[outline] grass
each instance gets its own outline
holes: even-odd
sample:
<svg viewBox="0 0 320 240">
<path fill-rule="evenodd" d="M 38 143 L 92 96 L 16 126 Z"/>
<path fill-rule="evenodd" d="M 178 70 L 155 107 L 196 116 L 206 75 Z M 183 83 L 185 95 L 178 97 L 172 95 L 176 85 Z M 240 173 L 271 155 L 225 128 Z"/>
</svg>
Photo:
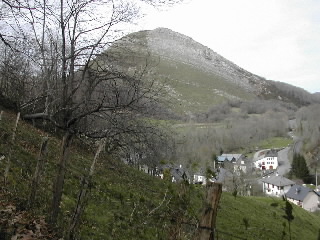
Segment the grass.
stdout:
<svg viewBox="0 0 320 240">
<path fill-rule="evenodd" d="M 219 239 L 258 239 L 265 240 L 270 239 L 289 239 L 288 222 L 283 217 L 285 213 L 283 209 L 285 202 L 278 198 L 262 197 L 243 197 L 239 196 L 235 199 L 230 193 L 223 193 L 221 201 L 220 208 L 218 212 L 217 225 L 217 230 L 219 235 Z M 294 205 L 293 210 L 294 219 L 291 224 L 292 240 L 309 239 L 317 239 L 319 226 L 319 215 L 310 213 L 299 207 Z M 248 220 L 249 225 L 246 230 L 243 219 L 244 218 Z M 283 232 L 285 230 L 285 237 L 282 238 Z M 232 238 L 233 235 L 239 238 Z"/>
<path fill-rule="evenodd" d="M 168 234 L 175 225 L 177 217 L 181 217 L 191 225 L 184 226 L 190 230 L 196 224 L 201 212 L 204 187 L 192 185 L 188 186 L 168 183 L 155 177 L 150 176 L 124 164 L 120 161 L 104 154 L 99 160 L 96 173 L 90 186 L 90 196 L 87 200 L 87 206 L 85 210 L 77 233 L 80 238 L 94 240 L 103 239 L 136 240 L 140 239 L 168 239 Z M 217 223 L 217 229 L 220 239 L 281 239 L 285 219 L 282 217 L 284 213 L 282 209 L 283 203 L 280 199 L 273 199 L 265 197 L 245 197 L 239 196 L 235 198 L 229 193 L 223 192 L 218 212 Z M 30 124 L 20 121 L 18 127 L 16 142 L 14 148 L 8 188 L 10 193 L 6 201 L 24 209 L 28 195 L 29 187 L 42 137 L 48 133 L 33 128 Z M 59 230 L 62 234 L 68 225 L 74 208 L 78 193 L 81 179 L 87 172 L 94 154 L 95 149 L 80 143 L 76 140 L 72 148 L 70 161 L 67 167 L 67 171 L 59 224 Z M 45 170 L 37 197 L 36 208 L 32 210 L 32 215 L 39 215 L 48 216 L 51 198 L 52 187 L 59 150 L 60 140 L 55 135 L 50 135 L 48 156 Z M 298 207 L 294 207 L 294 213 L 295 218 L 292 223 L 292 231 L 293 239 L 316 239 L 320 220 L 320 214 L 312 214 Z M 6 113 L 0 123 L 0 153 L 7 155 L 9 146 L 7 140 L 11 133 L 15 115 Z M 4 171 L 5 161 L 0 161 L 0 170 Z M 244 217 L 248 222 L 248 228 L 246 231 L 244 224 Z M 284 239 L 288 240 L 288 229 L 286 224 L 285 230 L 287 234 Z M 1 215 L 0 210 L 0 230 L 2 228 Z M 4 199 L 1 199 L 0 209 L 2 205 Z M 270 205 L 277 202 L 276 206 Z"/>
<path fill-rule="evenodd" d="M 255 97 L 253 93 L 250 93 L 217 73 L 201 69 L 202 66 L 194 66 L 181 61 L 157 55 L 148 49 L 147 33 L 145 31 L 129 35 L 128 38 L 132 37 L 138 41 L 131 42 L 128 44 L 125 40 L 123 48 L 116 47 L 107 49 L 109 53 L 115 52 L 124 56 L 120 63 L 124 68 L 140 66 L 136 69 L 143 68 L 147 61 L 149 69 L 153 74 L 150 76 L 157 81 L 164 82 L 170 88 L 172 95 L 172 105 L 173 111 L 178 113 L 199 112 L 207 111 L 209 107 L 223 102 L 230 98 L 235 99 L 249 100 Z"/>
<path fill-rule="evenodd" d="M 231 96 L 245 100 L 251 99 L 254 96 L 241 89 L 237 86 L 229 82 L 221 76 L 210 73 L 184 63 L 175 61 L 168 59 L 161 58 L 156 70 L 158 74 L 167 76 L 170 80 L 166 82 L 168 84 L 176 91 L 179 99 L 176 101 L 175 110 L 178 111 L 189 112 L 187 111 L 196 112 L 202 112 L 208 110 L 209 107 L 223 102 Z"/>
<path fill-rule="evenodd" d="M 260 149 L 267 149 L 278 148 L 282 148 L 287 147 L 293 143 L 293 139 L 285 137 L 271 137 L 273 138 L 269 138 L 258 143 L 257 146 Z"/>
<path fill-rule="evenodd" d="M 96 240 L 101 239 L 167 239 L 170 225 L 170 220 L 173 216 L 175 204 L 179 201 L 179 185 L 171 184 L 126 165 L 119 160 L 104 154 L 99 160 L 96 172 L 92 180 L 89 196 L 77 235 L 84 239 Z M 28 198 L 32 176 L 35 168 L 37 156 L 42 139 L 47 133 L 34 128 L 24 121 L 20 121 L 13 150 L 7 190 L 6 200 L 7 204 L 13 204 L 21 209 L 25 209 Z M 74 209 L 79 191 L 81 179 L 87 174 L 96 149 L 80 142 L 76 139 L 73 144 L 70 154 L 71 158 L 67 167 L 64 189 L 61 206 L 61 213 L 58 224 L 61 235 L 67 228 Z M 51 196 L 59 153 L 60 139 L 53 135 L 49 136 L 48 156 L 46 160 L 46 167 L 37 193 L 36 206 L 31 212 L 33 216 L 43 216 L 47 217 L 50 210 Z M 0 122 L 0 152 L 7 157 L 10 147 L 7 140 L 11 136 L 15 115 L 6 112 Z M 199 206 L 200 197 L 193 197 L 191 206 Z M 0 161 L 0 171 L 4 171 L 7 161 Z M 0 214 L 0 233 L 3 228 Z M 188 206 L 180 210 L 185 213 Z M 196 188 L 191 192 L 199 192 Z M 165 205 L 160 203 L 165 199 Z"/>
</svg>

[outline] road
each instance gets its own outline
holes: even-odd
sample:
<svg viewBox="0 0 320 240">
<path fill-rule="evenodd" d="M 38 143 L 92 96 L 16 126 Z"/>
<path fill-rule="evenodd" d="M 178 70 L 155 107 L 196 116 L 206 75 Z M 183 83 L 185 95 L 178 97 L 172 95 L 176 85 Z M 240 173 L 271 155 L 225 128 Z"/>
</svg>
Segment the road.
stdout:
<svg viewBox="0 0 320 240">
<path fill-rule="evenodd" d="M 283 176 L 284 175 L 290 171 L 291 165 L 288 158 L 288 154 L 291 148 L 289 146 L 278 152 L 278 161 L 279 165 L 277 169 L 278 174 Z"/>
<path fill-rule="evenodd" d="M 278 174 L 282 175 L 282 176 L 289 172 L 291 168 L 291 165 L 289 160 L 288 155 L 290 151 L 294 151 L 295 153 L 299 153 L 301 149 L 303 144 L 301 140 L 298 137 L 291 135 L 294 141 L 293 145 L 291 147 L 287 147 L 283 149 L 278 152 L 278 159 L 279 165 L 277 169 Z M 253 160 L 256 160 L 261 152 L 266 151 L 266 149 L 264 150 L 262 150 L 255 153 Z"/>
</svg>

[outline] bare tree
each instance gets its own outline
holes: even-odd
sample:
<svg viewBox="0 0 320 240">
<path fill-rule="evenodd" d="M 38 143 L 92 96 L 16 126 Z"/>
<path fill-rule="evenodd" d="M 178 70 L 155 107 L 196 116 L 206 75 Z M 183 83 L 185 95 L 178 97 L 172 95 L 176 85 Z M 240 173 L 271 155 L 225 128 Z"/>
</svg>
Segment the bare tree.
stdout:
<svg viewBox="0 0 320 240">
<path fill-rule="evenodd" d="M 56 224 L 64 183 L 65 171 L 68 160 L 69 148 L 75 135 L 77 134 L 95 138 L 110 138 L 119 143 L 121 134 L 127 133 L 135 134 L 137 130 L 135 120 L 139 118 L 138 114 L 150 114 L 145 110 L 160 99 L 159 95 L 161 86 L 156 86 L 154 80 L 147 81 L 144 76 L 148 75 L 149 62 L 140 69 L 129 74 L 120 69 L 115 67 L 114 56 L 105 55 L 98 58 L 106 48 L 111 46 L 115 39 L 123 33 L 123 29 L 141 16 L 138 3 L 160 6 L 180 2 L 180 0 L 143 0 L 139 1 L 81 0 L 72 1 L 58 0 L 8 1 L 4 3 L 10 11 L 6 24 L 12 33 L 19 33 L 31 50 L 22 52 L 32 61 L 32 66 L 37 77 L 32 86 L 33 98 L 29 98 L 23 105 L 23 119 L 38 119 L 47 121 L 56 128 L 63 132 L 63 136 L 56 178 L 54 185 L 51 216 L 51 223 Z M 9 43 L 13 34 L 4 37 L 3 44 Z"/>
</svg>

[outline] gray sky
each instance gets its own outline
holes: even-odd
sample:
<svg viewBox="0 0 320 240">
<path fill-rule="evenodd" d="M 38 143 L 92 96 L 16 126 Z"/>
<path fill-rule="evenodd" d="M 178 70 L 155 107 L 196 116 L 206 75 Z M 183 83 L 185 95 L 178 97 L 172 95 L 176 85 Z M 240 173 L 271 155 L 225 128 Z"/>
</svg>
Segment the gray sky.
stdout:
<svg viewBox="0 0 320 240">
<path fill-rule="evenodd" d="M 150 10 L 137 26 L 138 30 L 154 29 L 158 27 L 165 27 L 188 36 L 208 47 L 234 63 L 253 73 L 271 80 L 282 81 L 305 89 L 312 93 L 320 91 L 320 0 L 187 0 L 185 3 L 162 11 Z"/>
</svg>

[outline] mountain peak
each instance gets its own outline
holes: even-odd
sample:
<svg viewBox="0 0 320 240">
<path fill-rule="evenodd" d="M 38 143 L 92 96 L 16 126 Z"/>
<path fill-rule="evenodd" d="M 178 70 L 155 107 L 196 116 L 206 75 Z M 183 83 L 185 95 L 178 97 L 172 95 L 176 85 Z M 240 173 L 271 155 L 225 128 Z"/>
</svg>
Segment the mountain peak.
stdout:
<svg viewBox="0 0 320 240">
<path fill-rule="evenodd" d="M 121 46 L 118 50 L 120 54 L 126 55 L 119 62 L 120 65 L 125 66 L 131 70 L 144 64 L 146 58 L 154 59 L 155 65 L 152 69 L 152 77 L 160 80 L 165 79 L 169 93 L 168 95 L 174 99 L 175 105 L 180 110 L 184 112 L 195 112 L 204 111 L 213 105 L 218 104 L 227 100 L 249 100 L 259 97 L 267 99 L 285 99 L 290 102 L 292 99 L 286 96 L 288 87 L 283 87 L 245 70 L 217 53 L 208 47 L 192 39 L 192 38 L 167 28 L 157 28 L 153 30 L 146 30 L 129 34 L 115 43 L 114 52 L 117 46 Z"/>
<path fill-rule="evenodd" d="M 204 71 L 213 73 L 225 78 L 226 80 L 244 88 L 249 92 L 253 92 L 260 95 L 263 91 L 263 86 L 252 86 L 255 85 L 260 85 L 261 83 L 265 83 L 264 79 L 245 70 L 218 54 L 211 49 L 197 42 L 188 36 L 178 33 L 166 28 L 158 28 L 147 32 L 147 44 L 150 51 L 164 58 L 169 58 L 175 61 L 180 61 L 184 63 L 203 70 Z"/>
</svg>

